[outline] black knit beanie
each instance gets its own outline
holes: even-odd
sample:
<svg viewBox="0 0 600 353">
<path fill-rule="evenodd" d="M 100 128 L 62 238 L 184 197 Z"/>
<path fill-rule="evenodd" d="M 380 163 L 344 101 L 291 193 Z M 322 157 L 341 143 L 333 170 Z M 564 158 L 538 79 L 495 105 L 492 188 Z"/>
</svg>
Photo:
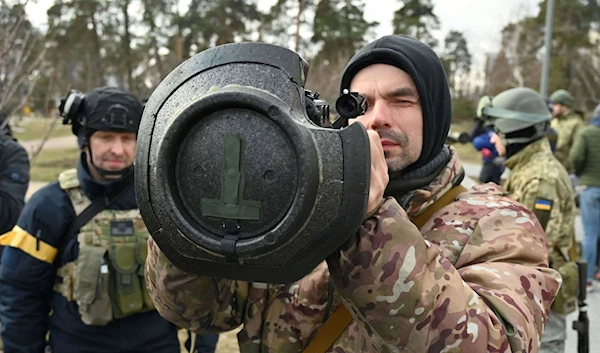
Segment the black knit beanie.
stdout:
<svg viewBox="0 0 600 353">
<path fill-rule="evenodd" d="M 418 160 L 402 172 L 407 172 L 423 166 L 430 162 L 439 154 L 443 147 L 450 127 L 452 110 L 450 93 L 445 73 L 441 61 L 435 52 L 425 44 L 413 38 L 401 35 L 389 35 L 381 38 L 369 44 L 360 50 L 348 63 L 342 77 L 340 90 L 349 89 L 353 77 L 362 69 L 370 65 L 382 63 L 394 66 L 406 72 L 413 79 L 419 95 L 423 114 L 423 125 L 424 131 L 422 151 Z"/>
</svg>

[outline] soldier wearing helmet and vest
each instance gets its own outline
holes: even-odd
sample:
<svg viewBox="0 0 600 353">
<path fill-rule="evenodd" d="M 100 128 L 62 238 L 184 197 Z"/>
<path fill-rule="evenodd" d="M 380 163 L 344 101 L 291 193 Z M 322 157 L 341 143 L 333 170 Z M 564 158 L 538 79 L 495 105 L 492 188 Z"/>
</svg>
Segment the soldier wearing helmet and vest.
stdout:
<svg viewBox="0 0 600 353">
<path fill-rule="evenodd" d="M 146 255 L 146 243 L 149 235 L 137 209 L 133 180 L 133 165 L 137 132 L 142 113 L 142 106 L 134 95 L 118 88 L 105 87 L 93 89 L 86 94 L 73 90 L 61 104 L 60 111 L 65 123 L 71 124 L 82 152 L 77 168 L 61 173 L 57 181 L 39 190 L 26 205 L 15 227 L 0 238 L 0 243 L 6 246 L 0 267 L 0 317 L 2 324 L 2 337 L 6 352 L 40 353 L 44 351 L 93 353 L 104 352 L 145 352 L 168 353 L 179 352 L 177 328 L 157 314 L 146 289 L 143 266 Z M 216 343 L 216 336 L 212 336 L 212 352 Z"/>
<path fill-rule="evenodd" d="M 528 88 L 514 88 L 503 92 L 493 98 L 485 97 L 481 99 L 485 106 L 481 111 L 482 116 L 493 126 L 495 132 L 491 140 L 495 145 L 500 154 L 506 157 L 505 165 L 511 172 L 505 186 L 511 197 L 523 204 L 535 213 L 546 233 L 548 240 L 550 266 L 560 272 L 563 279 L 563 284 L 552 306 L 550 315 L 543 334 L 540 352 L 564 352 L 564 341 L 566 337 L 566 323 L 565 316 L 576 309 L 577 278 L 577 268 L 574 262 L 574 215 L 575 207 L 572 186 L 567 172 L 553 154 L 546 136 L 551 117 L 544 100 L 537 92 Z"/>
<path fill-rule="evenodd" d="M 552 112 L 553 118 L 551 122 L 551 126 L 556 132 L 558 136 L 555 153 L 556 157 L 565 167 L 569 173 L 573 173 L 574 169 L 572 164 L 569 160 L 569 153 L 577 134 L 578 130 L 585 125 L 582 117 L 573 110 L 574 98 L 571 93 L 563 89 L 559 89 L 550 95 L 550 101 L 552 104 Z"/>
</svg>

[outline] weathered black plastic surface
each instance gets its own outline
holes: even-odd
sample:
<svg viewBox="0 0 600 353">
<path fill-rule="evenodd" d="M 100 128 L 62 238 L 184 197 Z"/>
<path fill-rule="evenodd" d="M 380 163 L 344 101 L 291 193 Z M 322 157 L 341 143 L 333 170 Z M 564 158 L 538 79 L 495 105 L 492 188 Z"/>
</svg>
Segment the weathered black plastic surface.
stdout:
<svg viewBox="0 0 600 353">
<path fill-rule="evenodd" d="M 322 129 L 310 124 L 304 110 L 303 82 L 306 71 L 301 58 L 287 49 L 259 43 L 229 44 L 208 50 L 193 57 L 174 70 L 157 88 L 147 103 L 139 132 L 135 166 L 138 203 L 147 226 L 159 247 L 175 265 L 189 272 L 210 276 L 271 283 L 288 283 L 303 277 L 348 239 L 359 227 L 366 212 L 370 171 L 370 156 L 367 134 L 361 124 L 355 124 L 343 130 Z M 239 239 L 234 247 L 238 261 L 229 262 L 222 252 L 221 242 L 225 234 L 222 220 L 203 216 L 200 205 L 202 199 L 218 199 L 220 194 L 224 137 L 229 134 L 241 135 L 246 142 L 244 158 L 244 200 L 260 201 L 263 211 L 261 220 L 249 221 L 239 220 Z"/>
</svg>

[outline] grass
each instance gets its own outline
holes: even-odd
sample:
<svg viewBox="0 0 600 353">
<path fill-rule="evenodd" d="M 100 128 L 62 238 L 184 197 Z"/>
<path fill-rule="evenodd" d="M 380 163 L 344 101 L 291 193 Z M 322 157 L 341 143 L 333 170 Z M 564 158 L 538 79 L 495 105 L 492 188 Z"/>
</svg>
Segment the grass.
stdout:
<svg viewBox="0 0 600 353">
<path fill-rule="evenodd" d="M 66 149 L 58 149 L 42 150 L 38 156 L 31 169 L 30 176 L 31 181 L 46 182 L 50 182 L 55 181 L 61 172 L 75 167 L 78 161 L 80 153 L 78 148 L 68 148 Z"/>
<path fill-rule="evenodd" d="M 49 118 L 25 118 L 19 122 L 12 121 L 11 125 L 14 137 L 21 141 L 29 141 L 42 139 L 47 130 L 55 119 Z M 67 125 L 63 125 L 61 119 L 57 119 L 54 123 L 50 136 L 50 138 L 68 136 L 72 134 L 71 127 Z"/>
</svg>

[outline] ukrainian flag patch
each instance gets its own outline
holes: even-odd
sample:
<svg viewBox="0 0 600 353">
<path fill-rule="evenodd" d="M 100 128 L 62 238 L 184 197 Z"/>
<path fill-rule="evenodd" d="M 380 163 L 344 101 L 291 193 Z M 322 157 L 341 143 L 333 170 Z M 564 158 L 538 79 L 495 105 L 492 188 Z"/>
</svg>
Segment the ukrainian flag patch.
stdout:
<svg viewBox="0 0 600 353">
<path fill-rule="evenodd" d="M 550 211 L 552 208 L 552 201 L 545 199 L 536 199 L 534 208 L 535 210 Z"/>
</svg>

